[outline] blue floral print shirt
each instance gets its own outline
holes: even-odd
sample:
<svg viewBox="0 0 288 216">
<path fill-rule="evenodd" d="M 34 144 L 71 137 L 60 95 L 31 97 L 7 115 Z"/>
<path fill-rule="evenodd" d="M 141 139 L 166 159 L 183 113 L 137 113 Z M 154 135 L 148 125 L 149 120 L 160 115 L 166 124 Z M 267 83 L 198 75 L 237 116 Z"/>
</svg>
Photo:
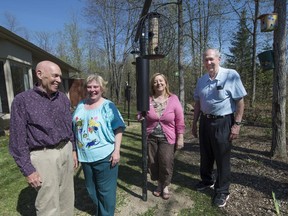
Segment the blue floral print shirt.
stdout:
<svg viewBox="0 0 288 216">
<path fill-rule="evenodd" d="M 105 99 L 103 103 L 98 107 L 94 109 L 88 110 L 84 108 L 85 100 L 82 100 L 78 105 L 73 115 L 73 128 L 75 136 L 75 140 L 77 148 L 78 156 L 78 160 L 81 162 L 93 162 L 98 161 L 105 158 L 109 155 L 114 151 L 115 138 L 114 131 L 120 127 L 122 127 L 124 132 L 125 127 L 126 127 L 123 119 L 119 111 L 113 102 L 109 100 Z"/>
</svg>

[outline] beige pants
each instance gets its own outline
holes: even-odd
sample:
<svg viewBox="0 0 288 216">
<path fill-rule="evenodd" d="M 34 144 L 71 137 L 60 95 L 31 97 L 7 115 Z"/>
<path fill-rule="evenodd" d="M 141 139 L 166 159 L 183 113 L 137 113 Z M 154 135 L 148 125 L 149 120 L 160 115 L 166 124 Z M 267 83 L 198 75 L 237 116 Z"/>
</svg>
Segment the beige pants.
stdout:
<svg viewBox="0 0 288 216">
<path fill-rule="evenodd" d="M 38 216 L 72 216 L 74 211 L 74 184 L 73 179 L 74 175 L 73 164 L 72 147 L 72 143 L 68 142 L 63 148 L 59 149 L 49 149 L 34 151 L 30 152 L 30 157 L 33 165 L 36 169 L 40 176 L 42 180 L 42 186 L 38 192 L 35 203 L 36 212 Z"/>
</svg>

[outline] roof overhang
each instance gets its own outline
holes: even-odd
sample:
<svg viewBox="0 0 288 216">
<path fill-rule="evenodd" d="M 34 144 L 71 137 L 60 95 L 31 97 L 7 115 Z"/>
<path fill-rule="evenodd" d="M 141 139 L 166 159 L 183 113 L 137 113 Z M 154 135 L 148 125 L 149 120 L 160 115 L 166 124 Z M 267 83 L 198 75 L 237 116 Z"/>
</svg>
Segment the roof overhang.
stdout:
<svg viewBox="0 0 288 216">
<path fill-rule="evenodd" d="M 5 28 L 1 26 L 0 27 L 0 38 L 1 38 L 26 49 L 27 50 L 29 50 L 32 54 L 32 56 L 34 56 L 41 61 L 44 60 L 48 60 L 53 62 L 57 64 L 63 69 L 69 72 L 79 72 L 79 70 L 75 68 L 58 58 L 44 50 L 30 42 L 17 35 Z"/>
</svg>

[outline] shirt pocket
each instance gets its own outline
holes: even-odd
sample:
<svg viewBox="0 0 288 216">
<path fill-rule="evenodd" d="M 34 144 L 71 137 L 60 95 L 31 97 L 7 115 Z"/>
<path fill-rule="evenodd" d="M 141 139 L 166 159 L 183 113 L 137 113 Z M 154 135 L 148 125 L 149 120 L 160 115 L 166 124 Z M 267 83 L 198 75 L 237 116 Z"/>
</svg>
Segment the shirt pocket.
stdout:
<svg viewBox="0 0 288 216">
<path fill-rule="evenodd" d="M 223 89 L 217 89 L 217 91 L 216 89 L 217 93 L 216 96 L 217 94 L 217 99 L 220 100 L 224 100 L 227 96 L 227 92 Z"/>
</svg>

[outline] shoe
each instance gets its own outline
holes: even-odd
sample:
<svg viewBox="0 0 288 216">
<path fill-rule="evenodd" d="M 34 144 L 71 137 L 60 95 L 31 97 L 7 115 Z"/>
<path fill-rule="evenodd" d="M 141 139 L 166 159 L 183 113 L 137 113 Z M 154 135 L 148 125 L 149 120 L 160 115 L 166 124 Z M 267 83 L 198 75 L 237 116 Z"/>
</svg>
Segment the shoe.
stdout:
<svg viewBox="0 0 288 216">
<path fill-rule="evenodd" d="M 213 189 L 214 187 L 214 183 L 212 184 L 206 184 L 202 181 L 200 181 L 196 186 L 197 191 L 201 191 L 206 189 L 209 188 Z"/>
<path fill-rule="evenodd" d="M 170 197 L 170 193 L 167 193 L 163 192 L 162 197 L 164 200 L 168 200 Z"/>
<path fill-rule="evenodd" d="M 158 184 L 157 188 L 153 191 L 153 195 L 157 197 L 160 197 L 162 193 L 162 186 Z"/>
<path fill-rule="evenodd" d="M 220 208 L 224 207 L 226 204 L 229 198 L 229 194 L 225 194 L 221 193 L 222 194 L 218 193 L 220 194 L 216 194 L 214 198 L 214 202 L 213 200 L 214 205 L 215 205 Z"/>
<path fill-rule="evenodd" d="M 152 194 L 157 197 L 160 197 L 161 193 L 161 191 L 158 191 L 156 188 L 155 192 L 154 190 Z"/>
<path fill-rule="evenodd" d="M 162 197 L 164 200 L 168 200 L 169 199 L 171 194 L 170 195 L 168 186 L 165 186 L 162 191 Z"/>
</svg>

